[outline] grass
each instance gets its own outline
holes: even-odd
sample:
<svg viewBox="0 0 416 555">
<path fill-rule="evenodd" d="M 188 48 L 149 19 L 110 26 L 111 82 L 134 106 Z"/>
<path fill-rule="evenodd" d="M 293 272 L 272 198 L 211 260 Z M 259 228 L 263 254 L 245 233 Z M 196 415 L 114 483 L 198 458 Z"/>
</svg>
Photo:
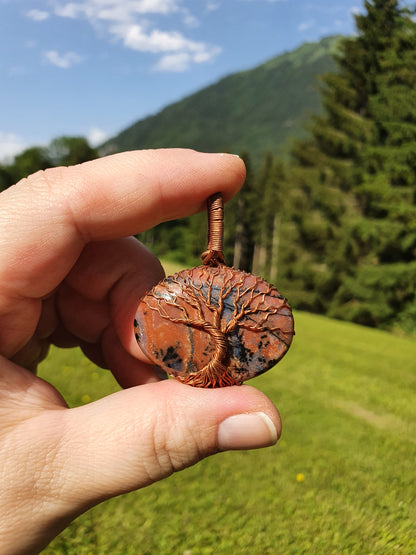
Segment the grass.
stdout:
<svg viewBox="0 0 416 555">
<path fill-rule="evenodd" d="M 259 451 L 222 453 L 148 488 L 105 502 L 77 519 L 45 550 L 45 554 L 124 554 L 128 555 L 161 554 L 195 555 L 204 554 L 367 554 L 416 553 L 416 341 L 304 313 L 296 313 L 296 339 L 286 358 L 274 369 L 250 382 L 270 397 L 280 409 L 283 422 L 283 435 L 277 446 Z M 42 366 L 40 375 L 55 384 L 72 406 L 92 401 L 117 389 L 111 374 L 96 368 L 76 351 L 53 351 Z"/>
</svg>

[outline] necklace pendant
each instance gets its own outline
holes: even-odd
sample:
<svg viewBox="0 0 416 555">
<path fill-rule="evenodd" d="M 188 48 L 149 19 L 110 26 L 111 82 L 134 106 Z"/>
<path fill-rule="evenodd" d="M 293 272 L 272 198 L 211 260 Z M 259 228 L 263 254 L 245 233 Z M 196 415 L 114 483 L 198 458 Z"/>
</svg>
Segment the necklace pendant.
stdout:
<svg viewBox="0 0 416 555">
<path fill-rule="evenodd" d="M 168 276 L 147 293 L 138 306 L 134 323 L 135 336 L 139 346 L 151 361 L 167 373 L 184 383 L 199 387 L 220 387 L 241 384 L 245 381 L 263 373 L 276 364 L 285 354 L 290 346 L 294 333 L 294 322 L 291 309 L 286 300 L 274 287 L 261 278 L 225 265 L 222 253 L 223 213 L 222 197 L 218 194 L 208 199 L 209 235 L 207 251 L 202 255 L 203 265 Z"/>
</svg>

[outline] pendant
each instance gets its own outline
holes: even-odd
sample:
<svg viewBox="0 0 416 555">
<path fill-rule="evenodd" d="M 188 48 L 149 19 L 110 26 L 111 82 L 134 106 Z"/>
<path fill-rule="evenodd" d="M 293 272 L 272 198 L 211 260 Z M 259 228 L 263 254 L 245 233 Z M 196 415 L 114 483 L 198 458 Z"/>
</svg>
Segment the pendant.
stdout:
<svg viewBox="0 0 416 555">
<path fill-rule="evenodd" d="M 294 322 L 291 309 L 286 300 L 273 285 L 252 274 L 229 267 L 225 264 L 223 254 L 223 231 L 224 213 L 222 196 L 219 192 L 207 200 L 208 220 L 208 248 L 202 255 L 203 265 L 181 271 L 162 280 L 145 295 L 138 306 L 134 322 L 135 337 L 143 353 L 166 373 L 182 382 L 193 386 L 209 388 L 240 385 L 245 381 L 263 373 L 272 367 L 284 356 L 291 344 L 294 333 Z"/>
</svg>

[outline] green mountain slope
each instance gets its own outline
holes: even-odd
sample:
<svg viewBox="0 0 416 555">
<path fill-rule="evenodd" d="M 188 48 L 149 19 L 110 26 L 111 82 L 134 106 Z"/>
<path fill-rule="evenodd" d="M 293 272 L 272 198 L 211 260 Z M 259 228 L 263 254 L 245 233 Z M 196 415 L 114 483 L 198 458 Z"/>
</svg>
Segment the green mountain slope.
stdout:
<svg viewBox="0 0 416 555">
<path fill-rule="evenodd" d="M 137 122 L 103 145 L 103 153 L 140 148 L 185 147 L 208 151 L 226 150 L 238 153 L 247 150 L 254 160 L 258 160 L 262 153 L 269 149 L 282 155 L 287 152 L 289 139 L 299 136 L 308 115 L 319 112 L 321 107 L 318 92 L 318 76 L 335 68 L 331 55 L 335 52 L 339 37 L 328 37 L 317 43 L 307 43 L 295 50 L 272 59 L 254 69 L 230 75 L 186 98 L 167 107 L 157 114 Z"/>
</svg>

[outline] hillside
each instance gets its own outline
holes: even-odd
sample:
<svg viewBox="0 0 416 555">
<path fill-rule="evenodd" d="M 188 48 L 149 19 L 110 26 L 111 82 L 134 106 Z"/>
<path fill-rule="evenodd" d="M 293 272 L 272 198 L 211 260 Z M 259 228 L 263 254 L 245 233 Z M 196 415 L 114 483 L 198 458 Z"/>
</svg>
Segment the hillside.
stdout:
<svg viewBox="0 0 416 555">
<path fill-rule="evenodd" d="M 312 113 L 319 113 L 321 108 L 318 90 L 318 76 L 335 68 L 331 55 L 335 52 L 339 37 L 328 37 L 316 43 L 307 43 L 295 50 L 276 57 L 253 69 L 233 74 L 167 107 L 160 112 L 137 122 L 104 144 L 101 149 L 104 153 L 140 148 L 185 147 L 208 151 L 226 150 L 238 153 L 248 151 L 254 160 L 258 160 L 262 153 L 267 150 L 285 155 L 288 148 L 288 140 L 301 135 L 306 117 Z"/>
</svg>

